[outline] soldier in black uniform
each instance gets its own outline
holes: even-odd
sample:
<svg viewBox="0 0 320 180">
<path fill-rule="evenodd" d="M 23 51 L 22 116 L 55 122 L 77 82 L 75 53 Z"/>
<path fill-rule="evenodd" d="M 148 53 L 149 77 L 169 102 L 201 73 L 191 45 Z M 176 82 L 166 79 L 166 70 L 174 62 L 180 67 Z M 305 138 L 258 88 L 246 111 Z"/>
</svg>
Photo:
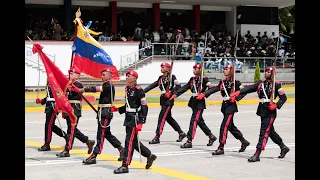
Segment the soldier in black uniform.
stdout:
<svg viewBox="0 0 320 180">
<path fill-rule="evenodd" d="M 61 153 L 55 154 L 59 157 L 70 157 L 69 151 L 71 150 L 73 145 L 74 139 L 75 137 L 81 141 L 82 143 L 86 143 L 86 144 L 88 148 L 88 153 L 89 155 L 92 151 L 94 143 L 95 145 L 95 140 L 89 140 L 88 136 L 84 135 L 77 127 L 79 120 L 81 116 L 81 111 L 82 107 L 81 102 L 82 99 L 79 88 L 83 88 L 82 82 L 78 81 L 80 74 L 81 73 L 79 69 L 75 67 L 72 67 L 69 71 L 70 81 L 73 83 L 68 87 L 67 91 L 68 95 L 68 99 L 74 111 L 75 116 L 77 117 L 77 121 L 73 125 L 72 123 L 69 116 L 65 113 L 63 113 L 63 115 L 66 120 L 68 128 L 67 131 L 67 139 L 66 143 L 65 148 Z"/>
<path fill-rule="evenodd" d="M 169 84 L 168 84 L 170 72 L 169 73 L 171 66 L 169 63 L 162 63 L 161 66 L 161 71 L 163 74 L 153 83 L 144 89 L 145 94 L 146 93 L 158 86 L 160 89 L 162 93 L 160 97 L 160 101 L 161 109 L 158 120 L 157 128 L 155 137 L 148 143 L 151 144 L 156 144 L 160 143 L 160 137 L 162 134 L 165 123 L 166 120 L 178 134 L 179 135 L 177 140 L 175 141 L 180 142 L 186 137 L 186 135 L 182 130 L 178 123 L 173 119 L 171 110 L 174 104 L 174 100 L 169 100 L 169 99 L 174 92 L 181 87 L 180 83 L 179 83 L 176 78 L 172 73 L 172 79 L 170 83 L 170 85 L 169 92 L 166 92 L 166 89 Z"/>
<path fill-rule="evenodd" d="M 279 82 L 275 82 L 275 86 L 274 99 L 279 95 L 279 99 L 277 103 L 273 104 L 270 103 L 270 99 L 272 88 L 272 83 L 271 79 L 272 71 L 275 71 L 274 67 L 268 67 L 265 71 L 265 79 L 267 80 L 261 81 L 261 80 L 254 84 L 249 86 L 247 86 L 240 90 L 230 94 L 230 96 L 236 97 L 242 94 L 248 93 L 257 92 L 260 100 L 256 114 L 261 117 L 261 123 L 259 139 L 258 143 L 256 147 L 256 151 L 254 155 L 248 159 L 249 162 L 253 162 L 260 161 L 260 156 L 261 150 L 264 150 L 269 136 L 273 142 L 279 145 L 281 150 L 279 158 L 284 158 L 285 156 L 290 150 L 283 142 L 281 137 L 277 134 L 274 128 L 273 124 L 277 115 L 276 108 L 280 109 L 283 105 L 286 102 L 287 98 Z"/>
<path fill-rule="evenodd" d="M 148 111 L 147 100 L 146 102 L 145 94 L 142 88 L 136 84 L 136 79 L 138 78 L 138 74 L 133 70 L 129 70 L 126 74 L 126 80 L 128 85 L 125 89 L 126 92 L 125 95 L 126 102 L 125 105 L 116 110 L 121 114 L 125 113 L 125 117 L 124 126 L 126 126 L 126 134 L 125 145 L 124 158 L 122 164 L 123 165 L 114 171 L 115 174 L 128 173 L 129 171 L 128 167 L 131 163 L 134 149 L 139 151 L 139 146 L 140 144 L 141 155 L 147 158 L 147 163 L 145 168 L 148 169 L 152 166 L 154 160 L 156 160 L 157 156 L 151 153 L 151 151 L 138 140 L 138 132 L 142 130 L 142 126 L 146 121 Z"/>
<path fill-rule="evenodd" d="M 102 76 L 102 80 L 103 82 L 101 86 L 93 86 L 84 88 L 85 93 L 86 92 L 100 92 L 100 96 L 99 101 L 97 118 L 99 121 L 97 133 L 97 143 L 94 149 L 92 154 L 85 160 L 82 162 L 85 164 L 96 164 L 96 159 L 97 155 L 101 153 L 103 148 L 104 140 L 105 137 L 111 144 L 114 148 L 117 148 L 120 154 L 118 161 L 121 161 L 124 150 L 122 146 L 120 141 L 111 133 L 110 128 L 110 123 L 113 117 L 112 107 L 112 103 L 114 100 L 115 94 L 115 90 L 114 86 L 111 81 L 112 74 L 111 70 L 108 68 L 103 70 L 102 70 L 101 74 Z"/>
<path fill-rule="evenodd" d="M 211 132 L 211 131 L 206 125 L 202 116 L 204 109 L 206 109 L 205 99 L 199 100 L 195 99 L 199 95 L 198 92 L 200 85 L 201 87 L 200 92 L 204 92 L 207 88 L 208 87 L 209 89 L 213 87 L 213 84 L 210 83 L 207 77 L 203 76 L 202 79 L 202 85 L 200 80 L 201 72 L 201 64 L 195 64 L 193 67 L 193 74 L 196 76 L 191 77 L 189 81 L 186 85 L 183 86 L 175 92 L 170 99 L 171 100 L 179 96 L 185 92 L 190 89 L 193 95 L 190 98 L 188 105 L 192 110 L 193 112 L 190 121 L 189 130 L 187 134 L 187 136 L 188 140 L 182 146 L 181 144 L 181 148 L 192 148 L 192 140 L 193 140 L 196 133 L 196 129 L 198 125 L 204 133 L 209 137 L 209 141 L 207 145 L 208 146 L 212 146 L 214 141 L 217 139 Z"/>
<path fill-rule="evenodd" d="M 64 138 L 66 141 L 66 133 L 61 129 L 57 126 L 55 125 L 56 115 L 58 114 L 54 114 L 54 112 L 55 100 L 50 87 L 48 83 L 47 86 L 47 94 L 45 98 L 41 99 L 41 100 L 37 98 L 36 101 L 37 104 L 45 105 L 46 120 L 45 125 L 45 141 L 44 145 L 37 149 L 40 151 L 50 151 L 50 145 L 52 137 L 52 132 L 53 132 L 59 136 Z"/>
<path fill-rule="evenodd" d="M 228 131 L 237 139 L 241 141 L 241 147 L 238 152 L 244 152 L 245 150 L 250 144 L 246 139 L 244 139 L 243 135 L 234 124 L 233 120 L 234 114 L 234 113 L 238 112 L 238 110 L 237 105 L 235 101 L 239 101 L 246 95 L 244 94 L 240 95 L 236 97 L 230 97 L 229 95 L 231 92 L 233 83 L 231 77 L 231 70 L 234 68 L 230 65 L 228 65 L 224 67 L 224 74 L 227 78 L 224 80 L 220 80 L 219 84 L 215 87 L 208 90 L 201 94 L 197 97 L 197 100 L 200 100 L 204 98 L 204 97 L 208 97 L 212 94 L 219 91 L 224 99 L 222 103 L 221 110 L 222 114 L 223 112 L 224 117 L 221 124 L 220 131 L 219 140 L 220 144 L 217 149 L 211 154 L 214 155 L 219 155 L 224 154 L 224 146 L 226 142 Z M 240 81 L 239 80 L 235 80 L 235 85 L 234 89 L 237 91 L 243 88 Z"/>
</svg>

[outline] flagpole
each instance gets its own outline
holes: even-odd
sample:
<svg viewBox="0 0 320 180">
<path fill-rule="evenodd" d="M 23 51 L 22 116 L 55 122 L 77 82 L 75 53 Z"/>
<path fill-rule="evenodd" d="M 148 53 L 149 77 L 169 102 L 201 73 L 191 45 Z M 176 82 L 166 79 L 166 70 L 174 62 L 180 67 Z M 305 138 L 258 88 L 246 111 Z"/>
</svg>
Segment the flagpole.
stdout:
<svg viewBox="0 0 320 180">
<path fill-rule="evenodd" d="M 82 93 L 80 93 L 82 97 L 91 108 L 97 113 L 98 113 L 98 110 L 86 99 Z M 75 31 L 73 39 L 73 45 L 75 44 L 77 35 L 77 26 L 79 25 L 76 21 L 75 27 Z M 70 69 L 73 65 L 73 61 L 74 51 L 72 50 L 71 54 Z M 80 7 L 77 12 L 76 15 L 76 18 L 80 18 L 81 14 L 80 11 Z M 78 13 L 79 11 L 79 14 L 77 14 Z"/>
</svg>

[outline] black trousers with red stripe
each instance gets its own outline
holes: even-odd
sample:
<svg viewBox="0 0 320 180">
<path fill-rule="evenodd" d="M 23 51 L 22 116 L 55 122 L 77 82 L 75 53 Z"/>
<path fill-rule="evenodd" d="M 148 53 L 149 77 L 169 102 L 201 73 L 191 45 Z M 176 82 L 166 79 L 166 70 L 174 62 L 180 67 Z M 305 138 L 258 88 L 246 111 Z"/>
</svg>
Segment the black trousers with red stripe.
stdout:
<svg viewBox="0 0 320 180">
<path fill-rule="evenodd" d="M 173 106 L 161 106 L 161 110 L 159 115 L 157 127 L 156 132 L 156 134 L 159 138 L 161 134 L 162 135 L 163 130 L 166 120 L 171 127 L 172 125 L 172 127 L 176 132 L 180 133 L 184 132 L 181 129 L 181 128 L 178 123 L 177 123 L 175 119 L 173 119 L 171 110 Z"/>
<path fill-rule="evenodd" d="M 192 138 L 193 140 L 196 133 L 197 126 L 199 126 L 204 133 L 208 136 L 212 134 L 210 129 L 209 129 L 205 123 L 203 118 L 202 115 L 204 109 L 192 109 L 193 111 L 190 122 L 189 129 L 188 134 L 187 132 L 187 137 L 189 141 L 192 141 Z"/>
<path fill-rule="evenodd" d="M 67 127 L 68 125 L 67 134 L 67 141 L 65 146 L 65 150 L 69 151 L 70 150 L 71 150 L 73 145 L 74 139 L 75 138 L 76 138 L 82 142 L 82 143 L 86 143 L 88 140 L 88 136 L 84 135 L 77 127 L 79 120 L 80 117 L 77 117 L 77 122 L 75 126 L 72 126 L 71 124 L 70 117 L 68 116 L 66 117 Z"/>
<path fill-rule="evenodd" d="M 110 124 L 111 119 L 105 118 L 101 120 L 101 124 L 104 126 L 108 126 L 109 127 L 103 128 L 102 128 L 100 124 L 98 124 L 97 137 L 97 142 L 95 147 L 93 151 L 94 154 L 99 154 L 102 152 L 104 143 L 104 139 L 107 139 L 111 144 L 114 148 L 117 148 L 121 146 L 121 142 L 111 133 L 109 124 Z"/>
<path fill-rule="evenodd" d="M 224 114 L 224 116 L 223 120 L 221 124 L 220 130 L 219 141 L 222 144 L 226 144 L 227 135 L 229 130 L 230 132 L 235 138 L 239 140 L 243 139 L 243 135 L 234 124 L 233 121 L 234 113 L 229 113 L 231 114 Z"/>
<path fill-rule="evenodd" d="M 61 137 L 65 137 L 63 136 L 67 134 L 57 126 L 55 125 L 56 115 L 52 112 L 54 112 L 53 110 L 51 111 L 46 113 L 45 131 L 45 143 L 46 145 L 50 145 L 52 138 L 52 132 L 53 132 L 57 135 Z"/>
<path fill-rule="evenodd" d="M 273 125 L 275 118 L 276 117 L 261 117 L 261 122 L 259 139 L 258 143 L 256 147 L 258 149 L 264 150 L 268 140 L 269 135 L 270 136 L 271 140 L 275 143 L 279 145 L 283 142 L 281 137 L 276 133 Z"/>
<path fill-rule="evenodd" d="M 132 127 L 126 126 L 126 134 L 125 145 L 124 158 L 122 164 L 127 166 L 131 164 L 133 153 L 134 150 L 139 151 L 138 144 L 137 136 L 136 131 L 136 127 Z M 151 151 L 145 146 L 140 142 L 141 155 L 147 158 L 151 156 Z"/>
</svg>

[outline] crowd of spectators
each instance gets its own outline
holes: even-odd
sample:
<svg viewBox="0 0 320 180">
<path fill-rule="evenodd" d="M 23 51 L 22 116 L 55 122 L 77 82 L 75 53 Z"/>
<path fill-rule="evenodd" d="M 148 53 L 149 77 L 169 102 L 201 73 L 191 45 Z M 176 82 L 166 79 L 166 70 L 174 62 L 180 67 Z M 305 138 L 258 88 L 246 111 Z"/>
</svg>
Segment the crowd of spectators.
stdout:
<svg viewBox="0 0 320 180">
<path fill-rule="evenodd" d="M 224 28 L 220 29 L 220 30 L 204 28 L 199 32 L 186 28 L 182 28 L 179 42 L 184 44 L 177 48 L 177 54 L 181 56 L 180 58 L 183 59 L 183 55 L 189 59 L 198 59 L 203 55 L 205 61 L 216 61 L 218 57 L 230 57 L 234 55 L 235 37 Z M 102 34 L 98 36 L 92 36 L 98 41 L 140 41 L 140 48 L 145 48 L 141 55 L 141 56 L 150 55 L 151 51 L 150 47 L 151 43 L 176 43 L 177 34 L 179 30 L 171 28 L 169 29 L 164 29 L 161 25 L 159 31 L 155 32 L 150 29 L 152 28 L 142 29 L 139 22 L 131 36 L 125 36 L 120 33 L 122 32 L 112 33 L 110 28 L 107 27 L 107 23 L 103 21 L 104 22 L 94 21 L 91 26 L 90 29 L 97 32 L 102 32 Z M 257 35 L 251 34 L 249 30 L 245 36 L 239 36 L 237 44 L 237 51 L 236 55 L 239 57 L 274 57 L 276 50 L 278 37 L 275 36 L 274 32 L 263 32 L 262 36 L 260 31 Z M 73 40 L 73 32 L 68 32 L 62 28 L 56 19 L 42 19 L 36 22 L 30 20 L 25 30 L 26 41 L 28 36 L 34 40 L 58 40 L 69 41 Z M 295 47 L 290 41 L 290 37 L 280 33 L 279 54 L 281 56 L 295 57 Z M 172 52 L 172 47 L 157 45 L 159 46 L 154 46 L 154 54 L 159 55 L 168 54 L 168 52 Z M 207 41 L 205 42 L 206 32 L 207 34 Z M 190 58 L 193 54 L 194 56 Z"/>
</svg>

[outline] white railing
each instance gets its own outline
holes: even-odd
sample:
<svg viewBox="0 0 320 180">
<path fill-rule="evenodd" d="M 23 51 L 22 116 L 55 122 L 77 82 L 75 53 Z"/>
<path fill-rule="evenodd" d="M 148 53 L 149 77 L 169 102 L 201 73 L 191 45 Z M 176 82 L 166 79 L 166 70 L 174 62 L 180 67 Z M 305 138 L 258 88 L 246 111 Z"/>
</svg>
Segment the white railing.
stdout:
<svg viewBox="0 0 320 180">
<path fill-rule="evenodd" d="M 139 49 L 139 50 L 129 54 L 122 56 L 121 54 L 120 61 L 120 70 L 123 70 L 134 66 L 136 69 L 136 65 L 141 62 L 146 60 L 152 58 L 152 52 L 151 54 L 152 45 L 146 47 Z"/>
<path fill-rule="evenodd" d="M 237 57 L 236 64 L 237 72 L 242 73 L 248 72 L 251 71 L 255 71 L 256 64 L 257 60 L 259 60 L 260 70 L 261 71 L 265 72 L 265 69 L 269 66 L 276 66 L 277 70 L 278 73 L 293 72 L 295 72 L 295 57 L 289 57 L 283 56 L 285 57 L 277 57 L 277 61 L 275 63 L 275 58 L 273 57 Z M 221 72 L 223 71 L 223 67 L 227 62 L 231 63 L 231 60 L 235 58 L 233 57 L 204 57 L 204 67 L 207 73 L 208 72 L 217 72 L 215 71 Z"/>
<path fill-rule="evenodd" d="M 40 70 L 42 66 L 43 68 L 43 64 L 42 61 L 39 56 L 38 54 L 33 54 L 32 52 L 32 48 L 27 46 L 25 46 L 25 59 L 26 63 L 29 62 L 31 62 L 33 67 L 35 67 L 39 68 L 40 65 Z M 55 62 L 55 54 L 53 55 L 46 53 L 44 53 L 46 56 L 54 62 Z"/>
<path fill-rule="evenodd" d="M 177 45 L 177 43 L 152 43 L 152 56 L 157 57 L 161 57 L 165 56 L 168 57 L 175 56 L 175 58 L 189 58 L 193 59 L 194 55 L 194 45 L 189 43 L 178 43 L 178 47 L 176 47 Z M 175 52 L 176 51 L 178 52 Z"/>
</svg>

